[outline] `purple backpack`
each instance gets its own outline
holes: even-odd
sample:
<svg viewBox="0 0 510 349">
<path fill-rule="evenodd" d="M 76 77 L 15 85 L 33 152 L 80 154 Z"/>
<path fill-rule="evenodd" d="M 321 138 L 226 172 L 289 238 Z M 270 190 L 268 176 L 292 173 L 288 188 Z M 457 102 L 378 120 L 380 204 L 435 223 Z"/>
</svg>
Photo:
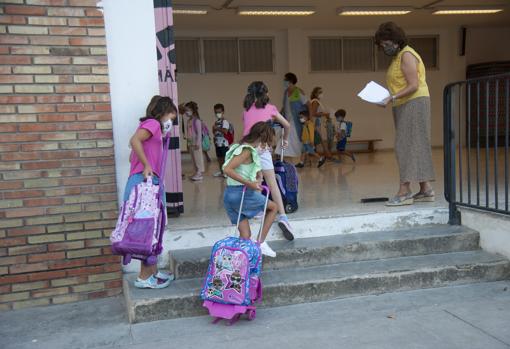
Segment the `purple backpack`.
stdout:
<svg viewBox="0 0 510 349">
<path fill-rule="evenodd" d="M 164 185 L 164 170 L 166 166 L 166 162 L 169 138 L 165 137 L 162 166 L 160 173 L 159 185 L 153 184 L 152 177 L 148 177 L 147 180 L 133 187 L 128 200 L 122 204 L 116 226 L 110 236 L 112 252 L 117 255 L 123 255 L 123 265 L 128 264 L 133 258 L 145 261 L 151 265 L 157 263 L 157 256 L 162 252 L 162 239 L 167 220 L 166 210 L 161 199 L 165 194 Z"/>
</svg>

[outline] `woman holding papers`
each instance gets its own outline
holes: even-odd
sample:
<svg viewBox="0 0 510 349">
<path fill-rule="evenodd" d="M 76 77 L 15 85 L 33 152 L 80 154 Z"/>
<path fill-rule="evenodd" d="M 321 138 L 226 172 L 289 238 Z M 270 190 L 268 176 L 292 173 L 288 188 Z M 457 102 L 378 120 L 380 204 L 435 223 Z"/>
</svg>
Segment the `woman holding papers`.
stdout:
<svg viewBox="0 0 510 349">
<path fill-rule="evenodd" d="M 400 175 L 400 186 L 396 195 L 386 203 L 390 206 L 410 205 L 415 202 L 434 201 L 434 192 L 430 183 L 435 178 L 432 160 L 430 140 L 430 126 L 431 122 L 430 107 L 430 97 L 426 79 L 425 67 L 419 54 L 407 44 L 407 39 L 404 31 L 393 22 L 388 22 L 380 25 L 375 35 L 375 43 L 381 47 L 385 54 L 393 57 L 387 72 L 387 84 L 391 95 L 383 100 L 382 105 L 392 104 L 396 134 L 395 149 Z M 420 182 L 420 191 L 413 195 L 410 186 L 411 182 Z"/>
</svg>

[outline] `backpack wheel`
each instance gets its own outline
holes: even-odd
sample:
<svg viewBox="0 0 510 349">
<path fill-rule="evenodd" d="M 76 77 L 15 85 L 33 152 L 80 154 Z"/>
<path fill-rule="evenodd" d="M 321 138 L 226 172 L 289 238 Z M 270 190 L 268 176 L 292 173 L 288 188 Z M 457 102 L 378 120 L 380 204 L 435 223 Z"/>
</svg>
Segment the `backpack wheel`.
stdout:
<svg viewBox="0 0 510 349">
<path fill-rule="evenodd" d="M 247 311 L 247 317 L 249 321 L 251 321 L 255 319 L 256 317 L 256 311 L 255 309 L 251 309 Z"/>
</svg>

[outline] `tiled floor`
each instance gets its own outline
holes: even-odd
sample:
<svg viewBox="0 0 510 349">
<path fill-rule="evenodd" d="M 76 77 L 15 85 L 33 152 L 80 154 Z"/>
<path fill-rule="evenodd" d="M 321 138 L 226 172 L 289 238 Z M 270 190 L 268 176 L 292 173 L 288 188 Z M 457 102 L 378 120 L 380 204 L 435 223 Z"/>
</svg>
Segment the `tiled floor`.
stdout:
<svg viewBox="0 0 510 349">
<path fill-rule="evenodd" d="M 360 199 L 367 197 L 389 197 L 395 194 L 398 187 L 398 171 L 394 153 L 390 151 L 384 151 L 367 154 L 357 154 L 355 164 L 348 158 L 343 158 L 342 163 L 329 162 L 319 169 L 308 166 L 299 170 L 299 210 L 290 216 L 291 219 L 299 219 L 317 217 L 338 216 L 346 214 L 354 214 L 358 212 L 381 212 L 399 210 L 403 208 L 388 208 L 382 203 L 361 204 Z M 217 171 L 217 163 L 213 161 L 209 165 L 203 182 L 193 182 L 188 179 L 184 179 L 184 203 L 185 213 L 178 218 L 170 218 L 169 225 L 170 230 L 223 225 L 228 224 L 227 218 L 223 208 L 222 195 L 225 183 L 224 179 L 212 177 L 212 174 Z M 433 149 L 433 158 L 436 174 L 436 182 L 434 186 L 436 193 L 436 203 L 421 203 L 419 207 L 436 206 L 446 207 L 446 202 L 443 197 L 443 160 L 442 149 Z M 192 171 L 190 161 L 184 160 L 183 165 L 185 174 L 190 175 Z M 413 184 L 413 190 L 419 190 L 418 184 Z"/>
</svg>

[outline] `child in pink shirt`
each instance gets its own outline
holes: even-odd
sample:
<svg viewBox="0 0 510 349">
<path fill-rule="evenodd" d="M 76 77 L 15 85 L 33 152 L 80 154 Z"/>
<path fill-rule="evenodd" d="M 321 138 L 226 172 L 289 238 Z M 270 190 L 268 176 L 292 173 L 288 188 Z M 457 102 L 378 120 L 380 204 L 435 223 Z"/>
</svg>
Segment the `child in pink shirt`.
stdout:
<svg viewBox="0 0 510 349">
<path fill-rule="evenodd" d="M 284 136 L 283 143 L 284 149 L 288 144 L 288 137 L 290 133 L 290 123 L 282 116 L 274 105 L 269 103 L 268 88 L 262 81 L 255 81 L 248 86 L 247 93 L 243 104 L 244 108 L 243 119 L 244 126 L 243 135 L 247 135 L 250 131 L 252 126 L 259 122 L 280 123 L 284 129 Z M 270 188 L 273 201 L 277 204 L 279 213 L 278 224 L 286 239 L 290 240 L 294 239 L 293 233 L 284 209 L 283 201 L 277 184 L 270 148 L 258 149 L 261 160 L 261 165 L 264 178 Z"/>
</svg>

